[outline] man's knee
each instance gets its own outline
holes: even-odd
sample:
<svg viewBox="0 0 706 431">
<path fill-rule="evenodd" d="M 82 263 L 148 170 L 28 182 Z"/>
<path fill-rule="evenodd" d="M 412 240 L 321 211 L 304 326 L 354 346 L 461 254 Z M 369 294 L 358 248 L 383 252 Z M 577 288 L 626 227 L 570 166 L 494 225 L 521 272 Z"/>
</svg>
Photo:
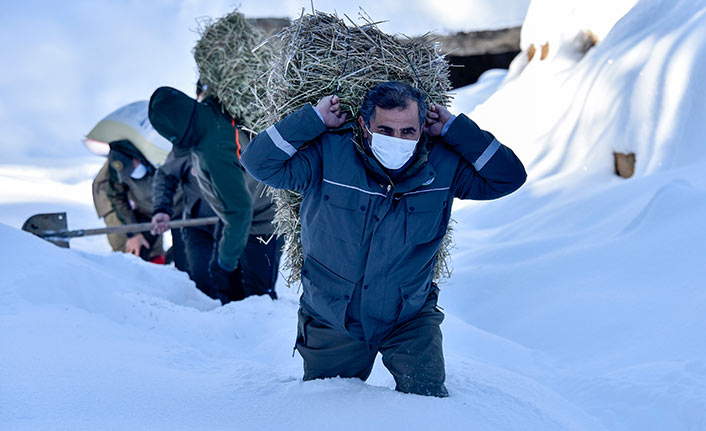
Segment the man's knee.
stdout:
<svg viewBox="0 0 706 431">
<path fill-rule="evenodd" d="M 384 363 L 395 379 L 398 391 L 430 396 L 444 397 L 448 396 L 448 392 L 444 384 L 445 380 L 445 366 L 443 352 L 443 339 L 440 326 L 443 320 L 443 313 L 436 308 L 435 298 L 431 298 L 419 314 L 409 321 L 395 329 L 391 335 L 383 341 L 381 349 Z"/>
<path fill-rule="evenodd" d="M 367 379 L 371 372 L 374 362 L 375 354 L 369 351 L 366 343 L 360 342 L 350 337 L 324 325 L 314 320 L 300 309 L 297 336 L 296 347 L 303 359 L 304 375 L 304 381 L 316 379 L 338 377 Z"/>
<path fill-rule="evenodd" d="M 440 351 L 438 355 L 411 355 L 404 360 L 415 362 L 408 367 L 396 367 L 395 371 L 391 370 L 395 379 L 396 385 L 396 390 L 402 392 L 427 396 L 448 397 L 448 392 L 445 386 L 445 368 L 443 355 Z M 393 357 L 392 361 L 396 361 Z"/>
</svg>

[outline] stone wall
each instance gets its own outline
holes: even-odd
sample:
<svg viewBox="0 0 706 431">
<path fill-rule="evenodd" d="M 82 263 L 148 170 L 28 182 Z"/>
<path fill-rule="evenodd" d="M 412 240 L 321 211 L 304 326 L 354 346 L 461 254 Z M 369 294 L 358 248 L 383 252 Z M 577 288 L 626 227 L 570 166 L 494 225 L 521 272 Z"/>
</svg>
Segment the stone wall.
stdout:
<svg viewBox="0 0 706 431">
<path fill-rule="evenodd" d="M 451 66 L 450 71 L 450 78 L 453 88 L 459 88 L 474 83 L 483 72 L 496 68 L 507 69 L 512 61 L 520 52 L 520 38 L 521 26 L 507 29 L 471 32 L 460 32 L 456 34 L 436 37 Z"/>
<path fill-rule="evenodd" d="M 474 83 L 483 72 L 495 68 L 508 68 L 511 62 L 520 51 L 520 35 L 521 27 L 514 28 L 471 32 L 461 32 L 451 35 L 438 36 L 434 35 L 429 36 L 441 43 L 441 50 L 446 56 L 451 66 L 450 71 L 450 79 L 453 88 L 458 88 Z M 276 33 L 291 23 L 288 18 L 248 18 L 249 23 L 261 27 L 269 36 Z"/>
</svg>

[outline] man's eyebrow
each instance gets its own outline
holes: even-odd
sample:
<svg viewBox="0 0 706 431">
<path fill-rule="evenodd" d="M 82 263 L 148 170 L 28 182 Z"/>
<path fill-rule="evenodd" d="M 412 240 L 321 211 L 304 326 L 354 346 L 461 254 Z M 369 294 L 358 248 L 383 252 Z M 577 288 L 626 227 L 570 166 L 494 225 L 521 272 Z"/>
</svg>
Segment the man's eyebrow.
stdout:
<svg viewBox="0 0 706 431">
<path fill-rule="evenodd" d="M 393 129 L 393 128 L 383 125 L 379 125 L 378 128 L 379 130 L 388 131 L 392 131 Z"/>
</svg>

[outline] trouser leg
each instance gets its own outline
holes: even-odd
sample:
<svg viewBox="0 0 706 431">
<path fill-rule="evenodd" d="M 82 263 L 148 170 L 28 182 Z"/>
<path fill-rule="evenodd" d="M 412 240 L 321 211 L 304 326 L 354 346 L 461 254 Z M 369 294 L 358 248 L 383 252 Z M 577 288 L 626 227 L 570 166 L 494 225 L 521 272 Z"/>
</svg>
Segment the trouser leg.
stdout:
<svg viewBox="0 0 706 431">
<path fill-rule="evenodd" d="M 304 380 L 335 377 L 358 378 L 366 380 L 371 373 L 376 353 L 369 350 L 366 343 L 354 339 L 314 320 L 300 309 L 298 315 L 298 326 L 296 347 L 303 359 L 304 367 Z"/>
<path fill-rule="evenodd" d="M 173 260 L 176 268 L 184 272 L 189 272 L 189 266 L 188 261 L 186 256 L 185 245 L 183 238 L 182 228 L 171 229 L 172 241 L 172 248 Z"/>
<path fill-rule="evenodd" d="M 243 286 L 245 296 L 267 294 L 274 299 L 276 299 L 275 286 L 278 274 L 283 239 L 272 238 L 250 234 L 247 245 L 239 261 L 242 272 Z"/>
<path fill-rule="evenodd" d="M 239 301 L 245 298 L 242 282 L 242 270 L 241 272 L 240 264 L 235 270 L 231 272 L 228 278 L 227 286 L 217 285 L 218 283 L 212 283 L 212 288 L 217 297 L 224 304 L 231 301 Z M 210 265 L 214 265 L 218 257 L 218 244 L 223 233 L 224 226 L 222 221 L 219 221 L 215 229 L 213 253 L 212 253 Z"/>
<path fill-rule="evenodd" d="M 436 306 L 438 295 L 437 290 L 433 289 L 420 312 L 409 321 L 397 327 L 384 339 L 380 348 L 384 364 L 394 377 L 396 384 L 396 390 L 403 392 L 430 396 L 445 397 L 449 395 L 444 383 L 445 379 L 445 369 L 440 325 L 444 319 L 444 315 Z"/>
<path fill-rule="evenodd" d="M 209 271 L 209 263 L 215 247 L 214 234 L 214 230 L 212 226 L 209 227 L 194 227 L 182 228 L 182 233 L 188 265 L 190 278 L 193 280 L 197 288 L 210 297 L 214 299 L 218 299 L 212 288 L 212 283 Z"/>
</svg>

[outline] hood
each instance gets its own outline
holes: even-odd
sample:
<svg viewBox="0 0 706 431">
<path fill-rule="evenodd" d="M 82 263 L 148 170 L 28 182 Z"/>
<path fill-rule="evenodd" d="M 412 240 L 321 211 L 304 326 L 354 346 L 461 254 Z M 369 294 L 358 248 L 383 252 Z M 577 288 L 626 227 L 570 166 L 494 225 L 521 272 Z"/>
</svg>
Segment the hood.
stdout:
<svg viewBox="0 0 706 431">
<path fill-rule="evenodd" d="M 158 133 L 171 142 L 177 148 L 183 149 L 191 144 L 190 139 L 188 137 L 192 130 L 191 126 L 194 121 L 196 114 L 197 101 L 178 90 L 170 87 L 160 87 L 152 94 L 149 104 L 149 119 L 155 129 Z"/>
<path fill-rule="evenodd" d="M 139 162 L 144 164 L 148 166 L 153 166 L 148 160 L 137 148 L 131 141 L 127 140 L 116 140 L 118 141 L 113 141 L 108 144 L 110 151 L 114 152 L 117 151 L 132 159 L 133 158 L 137 159 Z"/>
<path fill-rule="evenodd" d="M 134 170 L 133 159 L 137 160 L 146 167 L 148 176 L 153 175 L 155 168 L 135 146 L 133 143 L 127 140 L 114 141 L 109 143 L 110 150 L 108 154 L 108 161 L 117 174 L 119 182 L 125 183 Z"/>
</svg>

